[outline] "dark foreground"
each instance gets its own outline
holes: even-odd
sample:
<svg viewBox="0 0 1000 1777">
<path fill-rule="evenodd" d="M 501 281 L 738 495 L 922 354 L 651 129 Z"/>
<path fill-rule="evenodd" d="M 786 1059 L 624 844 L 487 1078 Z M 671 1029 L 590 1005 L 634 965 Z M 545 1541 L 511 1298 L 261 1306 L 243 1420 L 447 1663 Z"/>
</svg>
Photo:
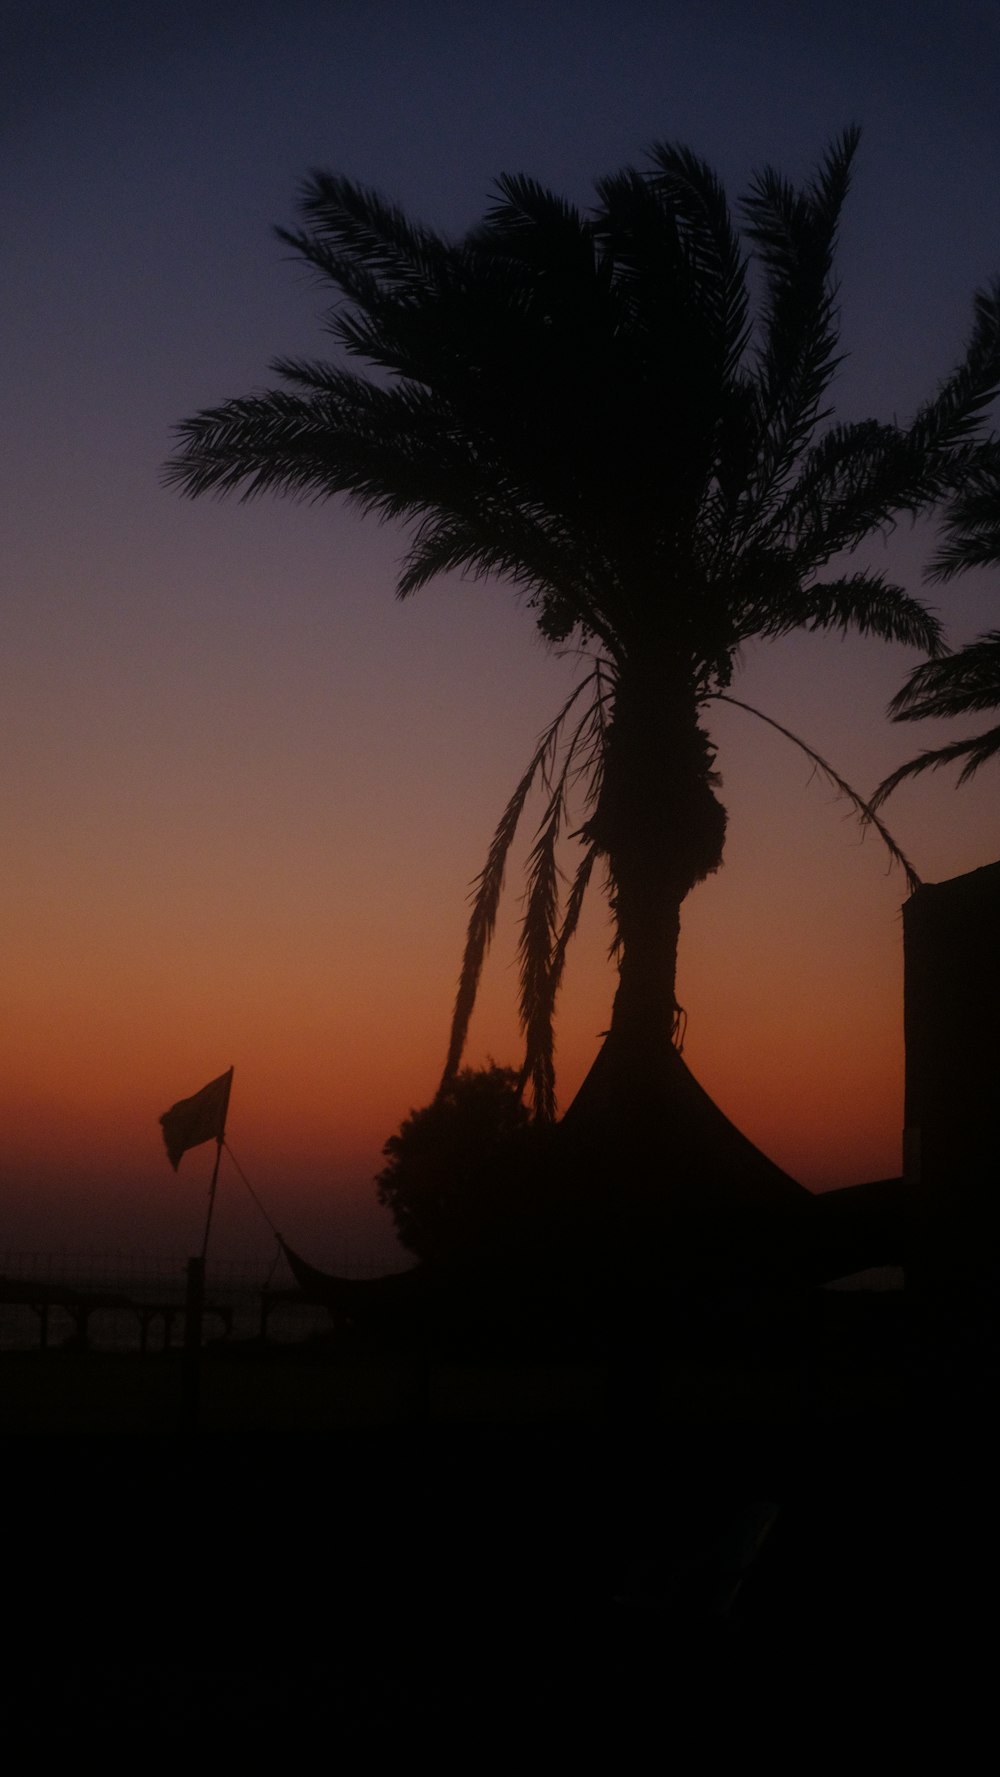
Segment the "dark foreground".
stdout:
<svg viewBox="0 0 1000 1777">
<path fill-rule="evenodd" d="M 222 1354 L 206 1364 L 206 1430 L 196 1437 L 120 1427 L 129 1387 L 149 1404 L 138 1361 L 59 1353 L 0 1365 L 4 1409 L 6 1727 L 94 1752 L 125 1748 L 142 1763 L 157 1748 L 194 1748 L 208 1735 L 301 1762 L 376 1761 L 403 1736 L 412 1754 L 478 1771 L 503 1753 L 523 1761 L 614 1757 L 618 1769 L 644 1769 L 697 1746 L 684 1766 L 710 1759 L 713 1742 L 760 1747 L 790 1735 L 807 1767 L 843 1731 L 852 1756 L 899 1748 L 944 1714 L 954 1761 L 992 1689 L 995 1600 L 1000 1567 L 992 1368 L 947 1354 L 903 1361 L 899 1309 L 837 1308 L 848 1331 L 810 1379 L 789 1353 L 692 1363 L 642 1408 L 606 1413 L 603 1375 L 588 1366 L 543 1376 L 492 1365 L 421 1375 L 403 1365 Z M 153 1374 L 166 1402 L 177 1377 L 165 1364 Z M 301 1422 L 326 1400 L 327 1422 L 310 1431 Z"/>
</svg>

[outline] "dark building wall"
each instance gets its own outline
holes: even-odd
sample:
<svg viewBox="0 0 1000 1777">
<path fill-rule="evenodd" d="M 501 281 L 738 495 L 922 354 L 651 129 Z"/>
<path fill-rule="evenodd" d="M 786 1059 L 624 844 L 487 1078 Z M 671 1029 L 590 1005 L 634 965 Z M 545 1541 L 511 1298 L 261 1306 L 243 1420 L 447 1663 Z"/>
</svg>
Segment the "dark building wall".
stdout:
<svg viewBox="0 0 1000 1777">
<path fill-rule="evenodd" d="M 998 1114 L 1000 1110 L 1000 862 L 946 882 L 922 886 L 903 907 L 905 969 L 904 1022 L 906 1048 L 905 1149 L 907 1174 L 915 1186 L 931 1244 L 939 1238 L 950 1248 L 957 1242 L 972 1253 L 979 1241 L 994 1249 L 1000 1226 L 1000 1166 L 998 1162 Z"/>
</svg>

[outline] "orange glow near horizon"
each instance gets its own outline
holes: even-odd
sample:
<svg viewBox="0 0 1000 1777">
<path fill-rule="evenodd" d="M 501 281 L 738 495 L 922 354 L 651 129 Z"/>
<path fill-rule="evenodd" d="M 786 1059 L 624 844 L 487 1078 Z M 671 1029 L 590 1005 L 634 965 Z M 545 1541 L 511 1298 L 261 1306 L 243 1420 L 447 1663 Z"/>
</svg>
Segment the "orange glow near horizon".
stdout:
<svg viewBox="0 0 1000 1777">
<path fill-rule="evenodd" d="M 18 1044 L 4 1071 L 3 1111 L 10 1178 L 31 1181 L 39 1208 L 59 1193 L 78 1245 L 94 1198 L 112 1196 L 117 1207 L 101 1225 L 105 1242 L 130 1200 L 139 1225 L 171 1226 L 180 1245 L 200 1214 L 205 1156 L 188 1155 L 175 1182 L 162 1155 L 158 1114 L 233 1062 L 236 1068 L 229 1131 L 233 1149 L 280 1226 L 326 1227 L 332 1252 L 359 1226 L 379 1245 L 379 1219 L 372 1182 L 383 1142 L 410 1110 L 431 1097 L 439 1075 L 462 936 L 462 894 L 446 912 L 401 896 L 392 926 L 392 900 L 380 891 L 271 927 L 254 911 L 260 878 L 243 904 L 206 879 L 200 928 L 149 953 L 151 929 L 166 931 L 172 885 L 162 884 L 162 925 L 129 902 L 102 897 L 36 952 L 26 950 L 7 987 Z M 690 898 L 682 937 L 681 994 L 690 1012 L 686 1059 L 728 1115 L 785 1168 L 815 1189 L 897 1170 L 901 1099 L 900 886 L 871 851 L 857 853 L 834 818 L 818 860 L 787 854 L 780 870 L 772 851 L 763 875 L 744 862 L 735 820 L 731 866 Z M 558 1030 L 559 1098 L 566 1104 L 595 1054 L 609 1016 L 615 973 L 607 958 L 608 914 L 599 894 L 584 922 L 569 968 Z M 470 1033 L 469 1063 L 518 1059 L 514 971 L 516 882 Z M 854 875 L 856 896 L 873 895 L 877 908 L 864 955 L 834 972 L 815 940 L 812 913 L 828 918 Z M 259 1232 L 249 1210 L 234 1221 L 251 1241 Z"/>
<path fill-rule="evenodd" d="M 103 732 L 89 688 L 84 721 L 62 706 L 81 758 L 68 746 L 55 780 L 33 760 L 7 801 L 15 864 L 26 888 L 13 911 L 0 1108 L 4 1120 L 9 1226 L 51 1241 L 57 1228 L 77 1245 L 133 1241 L 142 1226 L 182 1248 L 197 1223 L 203 1183 L 194 1155 L 175 1182 L 161 1153 L 158 1114 L 234 1063 L 231 1145 L 280 1226 L 308 1226 L 334 1255 L 348 1237 L 393 1246 L 372 1188 L 383 1142 L 437 1087 L 464 935 L 466 889 L 535 735 L 561 695 L 569 667 L 545 654 L 500 590 L 485 589 L 479 607 L 462 587 L 442 585 L 415 608 L 396 612 L 380 590 L 386 629 L 338 667 L 333 607 L 322 616 L 330 662 L 306 662 L 295 698 L 286 683 L 241 685 L 242 669 L 218 659 L 226 721 L 209 704 L 172 775 L 140 746 L 92 766 Z M 870 835 L 866 841 L 793 747 L 735 710 L 710 710 L 730 821 L 725 866 L 688 899 L 683 918 L 678 991 L 689 1015 L 685 1059 L 728 1116 L 783 1167 L 815 1190 L 897 1172 L 902 1115 L 902 882 Z M 867 754 L 842 768 L 870 783 L 893 758 L 878 710 L 899 667 L 884 659 L 872 684 L 870 648 L 807 641 L 751 657 L 739 690 L 836 755 L 838 708 L 854 684 L 881 751 L 855 725 Z M 596 882 L 567 969 L 556 1037 L 560 1104 L 567 1104 L 597 1051 L 614 993 L 608 909 Z M 991 789 L 974 785 L 960 798 L 943 778 L 900 797 L 899 835 L 931 881 L 986 861 Z M 516 860 L 469 1040 L 468 1063 L 519 1061 L 514 963 L 519 880 Z M 475 703 L 449 673 L 458 634 L 469 688 L 488 659 L 484 693 Z M 233 1214 L 234 1239 L 267 1239 L 252 1210 Z M 494 663 L 500 641 L 521 702 L 514 712 Z M 412 675 L 415 634 L 428 708 L 417 722 Z"/>
</svg>

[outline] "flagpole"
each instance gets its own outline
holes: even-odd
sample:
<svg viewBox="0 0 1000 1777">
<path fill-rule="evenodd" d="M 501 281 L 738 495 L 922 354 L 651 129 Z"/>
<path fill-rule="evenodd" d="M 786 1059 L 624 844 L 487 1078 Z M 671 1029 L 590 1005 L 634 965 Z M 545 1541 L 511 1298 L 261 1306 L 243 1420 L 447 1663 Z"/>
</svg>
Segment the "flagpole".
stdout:
<svg viewBox="0 0 1000 1777">
<path fill-rule="evenodd" d="M 185 1327 L 185 1384 L 183 1393 L 182 1422 L 188 1433 L 196 1433 L 200 1425 L 200 1389 L 202 1346 L 202 1328 L 207 1252 L 219 1170 L 224 1141 L 224 1128 L 217 1138 L 216 1155 L 211 1179 L 205 1228 L 200 1256 L 189 1260 L 187 1270 Z"/>
<path fill-rule="evenodd" d="M 200 1256 L 189 1258 L 187 1266 L 185 1304 L 184 1383 L 182 1397 L 182 1429 L 190 1436 L 200 1429 L 200 1414 L 202 1339 L 206 1258 L 223 1142 L 219 1136 L 209 1191 L 208 1207 Z"/>
<path fill-rule="evenodd" d="M 204 1253 L 199 1257 L 192 1257 L 187 1261 L 185 1293 L 184 1346 L 182 1363 L 181 1432 L 189 1436 L 198 1433 L 200 1426 L 201 1344 L 204 1298 Z"/>
<path fill-rule="evenodd" d="M 188 1259 L 186 1276 L 181 1428 L 187 1434 L 197 1433 L 200 1423 L 200 1382 L 206 1258 L 234 1069 L 230 1067 L 226 1073 L 211 1081 L 197 1093 L 172 1105 L 159 1119 L 170 1163 L 176 1171 L 185 1152 L 214 1138 L 217 1146 L 211 1181 L 204 1233 L 200 1255 Z"/>
<path fill-rule="evenodd" d="M 217 1139 L 216 1155 L 210 1184 L 208 1206 L 203 1240 L 201 1252 L 201 1262 L 204 1267 L 206 1259 L 209 1236 L 215 1200 L 217 1182 L 224 1141 L 224 1131 Z"/>
</svg>

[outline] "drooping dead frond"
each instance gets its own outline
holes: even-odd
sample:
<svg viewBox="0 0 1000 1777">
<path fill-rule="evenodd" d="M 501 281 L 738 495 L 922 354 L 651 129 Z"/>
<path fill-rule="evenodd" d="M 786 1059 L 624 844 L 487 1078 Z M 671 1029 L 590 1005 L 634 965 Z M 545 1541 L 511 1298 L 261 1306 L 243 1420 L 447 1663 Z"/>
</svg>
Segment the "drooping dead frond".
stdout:
<svg viewBox="0 0 1000 1777">
<path fill-rule="evenodd" d="M 535 1115 L 540 1120 L 551 1120 L 555 1117 L 554 1072 L 552 1068 L 551 1095 L 544 1109 L 539 1094 L 539 1078 L 546 1074 L 544 1059 L 540 1067 L 537 1055 L 538 1047 L 551 1058 L 554 1052 L 553 1038 L 555 1006 L 562 980 L 568 946 L 576 932 L 586 892 L 598 853 L 596 847 L 590 844 L 581 858 L 568 893 L 560 925 L 551 948 L 547 967 L 539 984 L 532 1027 L 526 1030 L 525 1058 L 520 1075 L 521 1091 L 531 1080 L 535 1102 Z"/>
<path fill-rule="evenodd" d="M 591 672 L 574 689 L 553 721 L 542 735 L 528 766 L 505 809 L 495 832 L 484 868 L 475 881 L 464 955 L 456 997 L 443 1080 L 451 1080 L 460 1065 L 483 966 L 495 926 L 508 855 L 527 799 L 537 780 L 547 781 L 557 754 L 562 727 L 571 709 L 596 676 Z"/>
<path fill-rule="evenodd" d="M 800 749 L 837 792 L 849 801 L 860 818 L 862 828 L 872 826 L 885 845 L 892 861 L 902 868 L 911 894 L 921 886 L 921 879 L 910 862 L 877 814 L 875 801 L 866 801 L 819 753 L 791 731 L 753 706 L 723 693 L 713 693 L 714 699 L 744 710 L 773 728 Z"/>
<path fill-rule="evenodd" d="M 594 670 L 595 696 L 565 746 L 560 774 L 548 787 L 551 795 L 529 858 L 519 948 L 521 985 L 520 1007 L 525 1046 L 524 1081 L 531 1080 L 536 1119 L 549 1122 L 555 1117 L 554 1012 L 565 963 L 566 948 L 576 928 L 595 853 L 591 846 L 576 872 L 561 922 L 559 915 L 561 873 L 557 861 L 557 846 L 566 824 L 572 790 L 581 777 L 585 778 L 584 801 L 591 808 L 599 791 L 603 760 L 602 739 L 604 716 L 599 664 Z"/>
<path fill-rule="evenodd" d="M 484 871 L 477 877 L 443 1080 L 452 1079 L 460 1064 L 484 960 L 494 929 L 506 862 L 525 804 L 534 787 L 543 787 L 548 799 L 526 865 L 527 882 L 518 948 L 520 971 L 520 1017 L 525 1039 L 525 1060 L 521 1075 L 522 1090 L 530 1081 L 536 1119 L 551 1120 L 555 1115 L 553 1018 L 568 944 L 578 924 L 580 908 L 596 854 L 590 847 L 574 876 L 564 909 L 560 912 L 562 874 L 556 853 L 566 830 L 571 807 L 591 806 L 601 784 L 608 705 L 611 694 L 608 663 L 598 657 L 543 735 L 498 825 Z M 590 694 L 582 715 L 567 732 L 569 714 L 584 691 Z"/>
<path fill-rule="evenodd" d="M 565 777 L 563 773 L 550 799 L 547 811 L 528 860 L 526 892 L 519 944 L 521 971 L 520 1011 L 536 1117 L 542 1121 L 553 1121 L 555 1110 L 554 1037 L 550 1008 L 550 984 L 559 908 L 559 874 L 556 851 L 565 814 Z"/>
<path fill-rule="evenodd" d="M 562 922 L 553 951 L 549 978 L 552 1009 L 561 984 L 568 946 L 576 932 L 585 896 L 598 854 L 597 847 L 592 844 L 587 847 L 578 865 L 565 905 Z"/>
</svg>

